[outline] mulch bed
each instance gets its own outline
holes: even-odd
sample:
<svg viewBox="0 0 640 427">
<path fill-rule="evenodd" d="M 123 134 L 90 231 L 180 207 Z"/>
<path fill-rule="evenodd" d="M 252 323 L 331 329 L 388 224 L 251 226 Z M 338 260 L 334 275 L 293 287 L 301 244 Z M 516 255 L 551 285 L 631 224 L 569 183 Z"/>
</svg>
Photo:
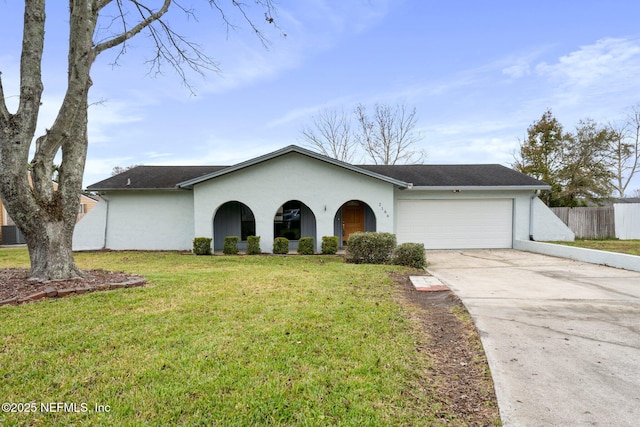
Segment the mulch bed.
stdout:
<svg viewBox="0 0 640 427">
<path fill-rule="evenodd" d="M 58 298 L 98 291 L 143 286 L 147 281 L 140 276 L 118 272 L 99 270 L 82 271 L 84 277 L 76 279 L 55 281 L 35 281 L 28 278 L 29 271 L 25 269 L 0 269 L 0 305 L 13 305 L 27 303 L 49 298 Z"/>
<path fill-rule="evenodd" d="M 432 362 L 431 366 L 423 373 L 426 383 L 423 387 L 436 390 L 443 408 L 443 414 L 455 414 L 455 419 L 442 418 L 443 424 L 483 426 L 494 426 L 500 419 L 499 411 L 493 382 L 478 332 L 472 322 L 464 322 L 455 312 L 466 313 L 466 309 L 458 297 L 450 291 L 430 292 L 423 292 L 415 290 L 407 275 L 395 275 L 393 280 L 404 289 L 402 295 L 406 303 L 416 308 L 413 317 L 422 331 L 422 340 L 417 343 L 417 351 L 427 354 Z"/>
</svg>

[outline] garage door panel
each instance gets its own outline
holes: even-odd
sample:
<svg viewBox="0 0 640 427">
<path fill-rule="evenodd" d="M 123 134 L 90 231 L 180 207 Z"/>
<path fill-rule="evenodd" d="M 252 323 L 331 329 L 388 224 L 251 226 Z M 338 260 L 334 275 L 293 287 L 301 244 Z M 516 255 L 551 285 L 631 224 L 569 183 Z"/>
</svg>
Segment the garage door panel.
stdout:
<svg viewBox="0 0 640 427">
<path fill-rule="evenodd" d="M 397 235 L 399 243 L 410 242 L 423 243 L 427 249 L 498 248 L 512 248 L 512 239 L 513 203 L 511 199 L 497 199 L 475 200 L 402 200 L 398 202 L 398 220 Z"/>
</svg>

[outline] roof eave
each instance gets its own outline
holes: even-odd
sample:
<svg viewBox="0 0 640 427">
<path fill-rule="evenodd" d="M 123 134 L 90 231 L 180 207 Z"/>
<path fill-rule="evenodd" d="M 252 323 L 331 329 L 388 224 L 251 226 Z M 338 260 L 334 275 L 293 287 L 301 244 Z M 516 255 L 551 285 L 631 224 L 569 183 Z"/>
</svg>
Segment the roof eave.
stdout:
<svg viewBox="0 0 640 427">
<path fill-rule="evenodd" d="M 88 187 L 85 191 L 97 192 L 120 191 L 179 191 L 187 189 L 185 188 L 172 187 L 164 188 L 138 188 L 134 187 L 130 188 L 115 187 L 109 188 L 102 188 Z"/>
<path fill-rule="evenodd" d="M 552 187 L 548 185 L 497 185 L 495 186 L 412 186 L 407 188 L 410 190 L 420 190 L 443 191 L 485 191 L 489 190 L 498 191 L 511 191 L 515 190 L 522 191 L 549 190 Z"/>
</svg>

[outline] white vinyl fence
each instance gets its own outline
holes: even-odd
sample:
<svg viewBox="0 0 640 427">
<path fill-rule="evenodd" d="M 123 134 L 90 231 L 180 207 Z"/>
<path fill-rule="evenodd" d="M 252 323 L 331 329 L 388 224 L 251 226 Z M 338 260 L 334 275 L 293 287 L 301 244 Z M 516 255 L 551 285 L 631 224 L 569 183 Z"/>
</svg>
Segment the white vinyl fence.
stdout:
<svg viewBox="0 0 640 427">
<path fill-rule="evenodd" d="M 614 204 L 615 228 L 615 237 L 622 240 L 640 239 L 640 203 L 621 203 L 619 204 Z"/>
</svg>

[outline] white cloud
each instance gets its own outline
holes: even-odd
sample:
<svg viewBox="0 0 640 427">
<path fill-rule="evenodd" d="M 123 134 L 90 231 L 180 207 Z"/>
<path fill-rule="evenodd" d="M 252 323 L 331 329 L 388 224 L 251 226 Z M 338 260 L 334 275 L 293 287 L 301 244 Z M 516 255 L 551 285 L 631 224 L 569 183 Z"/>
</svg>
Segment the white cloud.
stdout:
<svg viewBox="0 0 640 427">
<path fill-rule="evenodd" d="M 298 68 L 308 57 L 336 46 L 347 36 L 363 31 L 382 20 L 389 8 L 387 0 L 381 0 L 373 3 L 361 2 L 333 2 L 321 0 L 289 4 L 289 9 L 280 6 L 277 18 L 278 25 L 287 36 L 274 35 L 268 30 L 266 34 L 270 41 L 268 49 L 263 48 L 250 31 L 234 33 L 220 45 L 216 46 L 215 58 L 219 62 L 221 73 L 207 81 L 202 88 L 203 92 L 219 93 L 273 79 L 286 70 Z"/>
<path fill-rule="evenodd" d="M 555 108 L 576 111 L 587 111 L 579 117 L 591 116 L 599 120 L 612 119 L 605 116 L 611 113 L 613 107 L 617 106 L 619 111 L 638 102 L 638 93 L 640 89 L 640 40 L 634 39 L 607 38 L 581 48 L 562 57 L 555 63 L 542 63 L 536 66 L 536 73 L 547 80 L 552 87 L 550 104 Z"/>
<path fill-rule="evenodd" d="M 92 105 L 89 107 L 89 142 L 92 144 L 108 142 L 112 140 L 114 132 L 114 128 L 124 124 L 139 122 L 144 120 L 144 116 L 140 111 L 142 107 L 132 102 L 116 101 L 106 101 Z"/>
<path fill-rule="evenodd" d="M 541 63 L 536 66 L 536 72 L 540 75 L 559 80 L 564 86 L 583 87 L 614 83 L 611 78 L 620 78 L 627 82 L 630 78 L 637 78 L 640 73 L 640 45 L 638 40 L 631 40 L 619 38 L 606 38 L 598 41 L 594 44 L 580 47 L 580 49 L 562 57 L 554 64 Z"/>
<path fill-rule="evenodd" d="M 529 64 L 525 61 L 521 61 L 511 66 L 507 67 L 502 70 L 503 74 L 504 74 L 512 78 L 517 79 L 531 74 L 531 69 Z"/>
</svg>

